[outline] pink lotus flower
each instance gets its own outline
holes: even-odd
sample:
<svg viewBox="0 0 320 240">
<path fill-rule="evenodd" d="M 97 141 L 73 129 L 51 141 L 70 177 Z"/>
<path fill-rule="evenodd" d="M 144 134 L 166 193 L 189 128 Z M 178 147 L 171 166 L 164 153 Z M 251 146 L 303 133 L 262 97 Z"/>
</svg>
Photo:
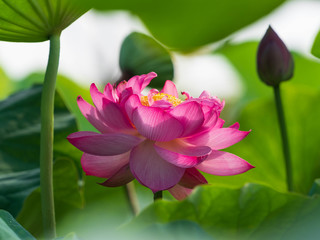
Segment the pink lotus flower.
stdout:
<svg viewBox="0 0 320 240">
<path fill-rule="evenodd" d="M 183 101 L 179 99 L 177 89 L 173 82 L 168 80 L 161 91 L 152 88 L 146 97 L 141 92 L 157 74 L 152 72 L 146 75 L 132 77 L 128 82 L 123 81 L 116 88 L 109 83 L 105 86 L 104 93 L 99 92 L 94 83 L 91 86 L 90 91 L 95 107 L 91 106 L 80 95 L 77 100 L 81 112 L 87 119 L 100 133 L 83 131 L 74 133 L 68 136 L 68 140 L 76 147 L 84 152 L 81 161 L 83 169 L 87 175 L 91 175 L 107 179 L 102 185 L 112 187 L 124 185 L 135 178 L 143 185 L 155 192 L 167 189 L 176 199 L 184 199 L 195 186 L 208 183 L 199 170 L 210 174 L 223 176 L 239 174 L 245 172 L 254 166 L 237 156 L 227 152 L 219 151 L 240 141 L 247 136 L 249 132 L 239 130 L 238 122 L 227 128 L 223 128 L 224 121 L 219 116 L 224 106 L 224 102 L 204 91 L 199 98 L 191 98 L 188 93 L 182 92 L 187 98 Z"/>
</svg>

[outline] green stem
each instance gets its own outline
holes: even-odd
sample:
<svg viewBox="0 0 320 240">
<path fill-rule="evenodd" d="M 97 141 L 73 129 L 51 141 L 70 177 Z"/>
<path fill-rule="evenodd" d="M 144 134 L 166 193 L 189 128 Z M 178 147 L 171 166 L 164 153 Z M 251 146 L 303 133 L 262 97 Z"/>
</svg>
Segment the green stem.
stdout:
<svg viewBox="0 0 320 240">
<path fill-rule="evenodd" d="M 40 178 L 41 196 L 42 212 L 44 235 L 46 239 L 52 239 L 56 237 L 55 214 L 54 206 L 52 170 L 53 172 L 53 130 L 54 98 L 56 81 L 59 62 L 60 48 L 60 35 L 54 35 L 50 37 L 50 47 L 48 63 L 45 76 L 41 100 L 41 131 L 40 154 Z"/>
<path fill-rule="evenodd" d="M 279 124 L 281 133 L 282 141 L 282 145 L 285 163 L 286 175 L 287 185 L 288 191 L 293 191 L 293 186 L 292 171 L 290 153 L 288 137 L 286 126 L 285 119 L 282 102 L 281 100 L 280 89 L 279 85 L 275 86 L 274 87 L 274 92 L 275 100 L 277 111 Z"/>
<path fill-rule="evenodd" d="M 157 191 L 159 192 L 155 192 L 154 195 L 154 201 L 159 200 L 157 199 L 162 199 L 163 196 L 162 191 Z"/>
<path fill-rule="evenodd" d="M 125 189 L 126 194 L 131 210 L 133 215 L 136 216 L 139 212 L 139 206 L 136 193 L 134 183 L 132 182 L 128 182 L 130 183 L 126 184 Z"/>
</svg>

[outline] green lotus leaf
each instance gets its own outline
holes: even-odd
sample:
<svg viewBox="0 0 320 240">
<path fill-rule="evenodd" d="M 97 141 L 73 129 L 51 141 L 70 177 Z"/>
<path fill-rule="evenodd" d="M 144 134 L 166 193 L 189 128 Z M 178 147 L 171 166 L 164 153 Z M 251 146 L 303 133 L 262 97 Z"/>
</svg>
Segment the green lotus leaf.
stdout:
<svg viewBox="0 0 320 240">
<path fill-rule="evenodd" d="M 39 186 L 39 166 L 40 124 L 40 103 L 42 86 L 34 86 L 32 88 L 17 92 L 9 97 L 5 100 L 0 102 L 0 192 L 0 208 L 7 210 L 15 217 L 21 209 L 24 200 L 33 190 Z M 70 113 L 60 95 L 57 93 L 55 99 L 55 130 L 54 153 L 54 160 L 66 156 L 73 159 L 75 163 L 79 164 L 80 154 L 66 141 L 66 136 L 71 133 L 77 131 L 75 119 Z"/>
<path fill-rule="evenodd" d="M 254 22 L 258 19 L 266 15 L 283 3 L 285 0 L 244 0 L 240 1 L 228 0 L 203 0 L 199 1 L 185 0 L 164 0 L 160 1 L 140 0 L 133 1 L 129 0 L 105 1 L 107 0 L 79 0 L 79 2 L 85 6 L 91 6 L 100 10 L 127 10 L 139 16 L 153 36 L 162 43 L 170 48 L 183 51 L 190 51 L 201 46 L 223 39 L 238 30 Z"/>
<path fill-rule="evenodd" d="M 162 46 L 152 38 L 144 34 L 136 32 L 134 32 L 127 36 L 122 45 L 120 53 L 120 67 L 123 74 L 123 79 L 128 79 L 135 75 L 140 75 L 145 74 L 151 72 L 156 72 L 158 75 L 158 77 L 150 83 L 149 87 L 156 88 L 162 88 L 166 80 L 173 80 L 174 71 L 173 64 L 169 52 Z"/>
<path fill-rule="evenodd" d="M 39 42 L 47 40 L 52 34 L 60 34 L 62 30 L 69 26 L 73 22 L 86 12 L 89 8 L 80 7 L 76 0 L 0 0 L 0 40 L 4 41 L 21 42 Z"/>
<path fill-rule="evenodd" d="M 54 199 L 55 201 L 57 222 L 59 222 L 62 215 L 67 212 L 71 209 L 78 209 L 83 207 L 83 195 L 78 183 L 79 181 L 79 174 L 78 170 L 76 166 L 72 160 L 68 158 L 60 158 L 55 161 L 53 168 Z M 27 197 L 25 201 L 22 209 L 17 218 L 18 221 L 36 237 L 41 237 L 43 229 L 42 228 L 41 201 L 41 197 L 40 188 L 37 188 Z"/>
<path fill-rule="evenodd" d="M 33 236 L 24 229 L 9 213 L 5 211 L 0 209 L 0 239 L 7 240 L 36 240 Z"/>
<path fill-rule="evenodd" d="M 219 186 L 206 186 L 200 187 L 189 197 L 183 201 L 159 201 L 149 207 L 142 212 L 130 223 L 126 227 L 120 228 L 121 232 L 126 231 L 131 232 L 133 236 L 147 230 L 153 225 L 157 223 L 164 224 L 184 220 L 195 222 L 215 239 L 305 239 L 312 239 L 320 234 L 319 222 L 320 220 L 320 198 L 306 197 L 298 194 L 290 193 L 281 193 L 262 185 L 254 184 L 248 184 L 243 187 L 235 189 Z M 187 223 L 184 227 L 186 232 L 190 226 Z M 153 233 L 151 233 L 147 239 L 153 239 Z"/>
<path fill-rule="evenodd" d="M 312 47 L 311 52 L 315 57 L 320 58 L 320 31 L 319 31 L 315 39 Z"/>
</svg>

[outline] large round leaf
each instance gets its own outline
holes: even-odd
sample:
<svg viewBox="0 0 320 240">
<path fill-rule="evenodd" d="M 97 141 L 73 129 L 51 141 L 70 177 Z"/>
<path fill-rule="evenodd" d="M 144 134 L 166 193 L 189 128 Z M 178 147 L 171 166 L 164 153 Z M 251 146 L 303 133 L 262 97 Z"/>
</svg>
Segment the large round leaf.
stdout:
<svg viewBox="0 0 320 240">
<path fill-rule="evenodd" d="M 68 158 L 60 158 L 56 160 L 53 166 L 53 176 L 54 196 L 57 220 L 58 223 L 61 218 L 65 214 L 69 211 L 76 209 L 82 208 L 84 203 L 81 189 L 79 187 L 79 175 L 78 170 L 76 166 L 72 160 Z M 38 237 L 42 236 L 42 228 L 41 199 L 40 188 L 38 188 L 30 194 L 26 199 L 24 203 L 23 207 L 17 218 L 20 223 L 33 234 Z M 64 235 L 69 232 L 65 232 L 58 235 Z"/>
<path fill-rule="evenodd" d="M 42 88 L 40 85 L 35 87 L 15 93 L 5 100 L 0 103 L 0 180 L 0 208 L 5 209 L 15 216 L 17 215 L 21 208 L 24 200 L 35 188 L 39 186 L 39 171 L 40 119 L 40 107 Z M 54 152 L 54 159 L 61 157 L 68 156 L 78 163 L 80 158 L 79 152 L 65 140 L 67 135 L 77 130 L 75 119 L 70 113 L 59 94 L 55 95 L 55 129 Z"/>
<path fill-rule="evenodd" d="M 145 74 L 151 72 L 156 72 L 158 75 L 158 77 L 150 83 L 149 87 L 158 88 L 162 88 L 166 80 L 172 80 L 174 73 L 173 64 L 169 52 L 162 46 L 152 38 L 144 34 L 134 32 L 127 36 L 122 45 L 120 53 L 120 67 L 124 78 L 119 80 L 128 79 L 135 75 L 140 75 Z"/>
<path fill-rule="evenodd" d="M 311 52 L 315 57 L 320 58 L 320 31 L 319 31 L 315 39 L 312 47 Z"/>
<path fill-rule="evenodd" d="M 0 210 L 0 239 L 23 240 L 35 240 L 35 238 L 29 233 L 7 212 L 3 210 Z"/>
<path fill-rule="evenodd" d="M 199 226 L 196 222 L 184 220 L 175 221 L 166 223 L 160 223 L 156 221 L 146 227 L 144 227 L 142 231 L 137 230 L 134 234 L 130 231 L 121 231 L 121 234 L 117 233 L 116 239 L 126 240 L 124 239 L 139 240 L 150 240 L 148 239 L 157 240 L 164 240 L 162 239 L 171 240 L 194 240 L 198 239 L 205 240 L 213 240 L 217 239 L 211 236 Z"/>
<path fill-rule="evenodd" d="M 92 102 L 89 90 L 82 87 L 78 85 L 67 77 L 58 74 L 57 79 L 57 85 L 56 87 L 60 95 L 67 107 L 73 113 L 76 118 L 79 130 L 84 131 L 97 131 L 88 121 L 82 114 L 79 109 L 76 99 L 80 95 L 87 101 L 92 104 Z M 37 73 L 32 73 L 24 78 L 16 82 L 15 87 L 16 90 L 22 90 L 30 87 L 35 84 L 42 84 L 44 77 L 44 73 L 36 72 Z"/>
<path fill-rule="evenodd" d="M 0 67 L 0 80 L 1 84 L 0 93 L 0 100 L 8 96 L 8 95 L 11 91 L 13 87 L 13 84 L 2 69 Z"/>
<path fill-rule="evenodd" d="M 0 174 L 37 168 L 39 165 L 39 153 L 40 131 L 40 103 L 42 88 L 42 86 L 37 86 L 30 89 L 22 91 L 12 95 L 4 101 L 0 102 L 0 134 L 0 160 L 2 164 L 0 166 Z M 64 138 L 71 133 L 77 131 L 75 119 L 69 112 L 60 96 L 57 94 L 55 98 L 55 137 L 54 148 L 56 157 L 63 156 L 71 156 L 74 154 L 64 146 L 69 142 Z"/>
<path fill-rule="evenodd" d="M 139 16 L 156 39 L 171 48 L 185 51 L 189 51 L 200 46 L 223 39 L 232 33 L 264 16 L 280 5 L 285 0 L 244 0 L 240 1 L 228 0 L 203 0 L 199 1 L 185 0 L 166 0 L 158 1 L 138 0 L 134 1 L 128 0 L 109 1 L 101 0 L 80 0 L 87 6 L 92 6 L 98 9 L 109 10 L 122 9 L 131 11 Z"/>
<path fill-rule="evenodd" d="M 38 42 L 48 40 L 48 37 L 53 34 L 60 34 L 61 31 L 67 27 L 78 18 L 87 11 L 87 9 L 79 6 L 76 0 L 0 0 L 0 40 L 4 41 L 23 42 Z"/>
<path fill-rule="evenodd" d="M 320 198 L 311 198 L 289 193 L 280 193 L 270 188 L 261 185 L 249 184 L 239 189 L 236 189 L 213 186 L 207 186 L 198 188 L 193 195 L 181 202 L 176 202 L 160 201 L 150 206 L 144 211 L 125 228 L 121 228 L 121 232 L 126 230 L 131 232 L 131 237 L 147 230 L 150 225 L 157 223 L 170 223 L 175 221 L 184 220 L 194 221 L 213 237 L 217 239 L 312 239 L 320 234 L 319 222 L 320 220 Z M 153 232 L 150 232 L 149 239 L 153 237 Z M 185 228 L 189 227 L 186 223 Z"/>
<path fill-rule="evenodd" d="M 25 199 L 35 188 L 39 186 L 40 182 L 40 168 L 28 170 L 23 171 L 15 172 L 4 174 L 0 174 L 0 208 L 9 211 L 13 216 L 17 216 L 17 215 L 21 209 L 23 203 Z"/>
</svg>

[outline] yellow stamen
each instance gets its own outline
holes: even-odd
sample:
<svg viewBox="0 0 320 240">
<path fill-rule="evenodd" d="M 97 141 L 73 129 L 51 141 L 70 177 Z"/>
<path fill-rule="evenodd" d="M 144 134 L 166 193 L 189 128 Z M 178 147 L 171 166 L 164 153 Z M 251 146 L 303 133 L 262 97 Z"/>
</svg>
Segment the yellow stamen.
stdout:
<svg viewBox="0 0 320 240">
<path fill-rule="evenodd" d="M 159 93 L 153 96 L 152 97 L 154 101 L 158 101 L 164 99 L 162 98 L 166 97 L 165 100 L 169 102 L 175 107 L 183 102 L 182 101 L 182 100 L 171 95 L 162 93 Z M 141 100 L 142 105 L 146 106 L 150 106 L 149 104 L 148 97 L 146 96 L 142 96 L 140 100 Z"/>
</svg>

